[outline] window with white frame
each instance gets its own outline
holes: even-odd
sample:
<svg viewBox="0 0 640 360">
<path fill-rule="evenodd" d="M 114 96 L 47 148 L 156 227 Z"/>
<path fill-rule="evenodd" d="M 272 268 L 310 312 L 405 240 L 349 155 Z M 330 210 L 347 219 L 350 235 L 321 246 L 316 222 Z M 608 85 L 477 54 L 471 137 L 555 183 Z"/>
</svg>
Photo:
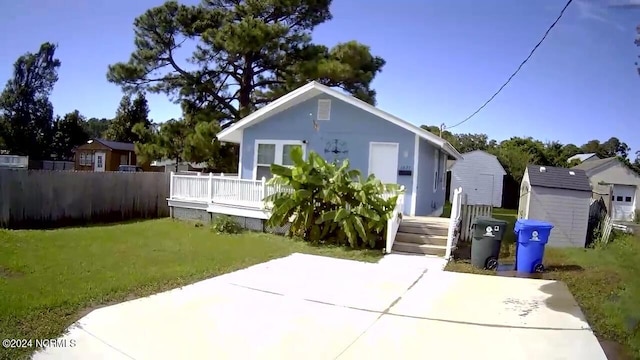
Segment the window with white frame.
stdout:
<svg viewBox="0 0 640 360">
<path fill-rule="evenodd" d="M 81 152 L 80 155 L 79 164 L 82 166 L 91 166 L 93 163 L 93 154 L 91 153 Z"/>
<path fill-rule="evenodd" d="M 302 142 L 293 140 L 288 141 L 266 140 L 256 140 L 255 155 L 256 163 L 254 179 L 258 180 L 264 177 L 269 180 L 272 176 L 270 169 L 271 164 L 276 164 L 286 166 L 292 166 L 293 162 L 291 158 L 291 152 L 294 148 L 298 147 L 302 148 L 304 155 L 305 149 Z"/>
</svg>

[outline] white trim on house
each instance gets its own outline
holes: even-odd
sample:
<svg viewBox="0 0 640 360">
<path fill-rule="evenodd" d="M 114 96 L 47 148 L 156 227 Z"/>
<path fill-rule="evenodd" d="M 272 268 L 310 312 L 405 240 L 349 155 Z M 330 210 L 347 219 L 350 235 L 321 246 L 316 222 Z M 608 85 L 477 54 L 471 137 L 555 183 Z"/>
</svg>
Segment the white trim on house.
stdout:
<svg viewBox="0 0 640 360">
<path fill-rule="evenodd" d="M 213 203 L 215 204 L 210 204 L 207 208 L 208 212 L 212 213 L 243 217 L 261 219 L 265 220 L 269 218 L 271 214 L 268 210 L 247 208 L 239 207 L 228 205 Z"/>
<path fill-rule="evenodd" d="M 372 159 L 373 159 L 371 155 L 372 151 L 371 151 L 373 146 L 376 145 L 391 145 L 395 147 L 396 169 L 394 169 L 396 180 L 393 182 L 397 184 L 398 180 L 397 169 L 399 153 L 399 143 L 395 142 L 377 142 L 373 141 L 369 143 L 368 165 L 368 169 L 367 176 L 372 173 L 371 172 L 372 164 Z"/>
<path fill-rule="evenodd" d="M 216 135 L 220 141 L 238 143 L 242 143 L 242 137 L 241 130 L 289 108 L 323 93 L 329 95 L 381 118 L 414 133 L 445 151 L 447 154 L 456 159 L 462 159 L 462 155 L 449 143 L 443 139 L 421 128 L 401 119 L 379 109 L 361 100 L 328 87 L 313 81 L 279 98 L 242 119 L 233 125 L 223 130 Z"/>
<path fill-rule="evenodd" d="M 254 145 L 253 173 L 253 180 L 257 180 L 258 156 L 258 144 L 270 144 L 275 145 L 274 164 L 282 165 L 283 156 L 283 145 L 301 145 L 303 152 L 303 157 L 307 158 L 306 157 L 306 143 L 300 140 L 280 140 L 260 139 L 256 139 Z"/>
<path fill-rule="evenodd" d="M 414 151 L 414 162 L 413 167 L 412 186 L 412 190 L 410 210 L 410 216 L 415 216 L 415 214 L 417 203 L 418 176 L 419 162 L 419 144 L 420 136 L 417 134 L 415 134 Z"/>
<path fill-rule="evenodd" d="M 176 207 L 193 209 L 200 210 L 207 210 L 209 205 L 206 201 L 187 200 L 167 198 L 169 208 L 170 207 Z"/>
</svg>

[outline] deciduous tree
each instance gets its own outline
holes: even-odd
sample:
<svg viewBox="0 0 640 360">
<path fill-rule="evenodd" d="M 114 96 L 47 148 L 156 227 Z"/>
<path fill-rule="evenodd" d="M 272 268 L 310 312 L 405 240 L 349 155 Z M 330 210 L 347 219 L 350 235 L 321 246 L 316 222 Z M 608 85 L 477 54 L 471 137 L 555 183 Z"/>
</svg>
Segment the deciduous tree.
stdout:
<svg viewBox="0 0 640 360">
<path fill-rule="evenodd" d="M 150 162 L 154 160 L 167 159 L 175 160 L 176 164 L 176 171 L 178 171 L 178 165 L 185 160 L 184 155 L 187 142 L 187 138 L 191 130 L 186 122 L 182 120 L 171 119 L 159 125 L 158 131 L 145 126 L 141 123 L 136 124 L 134 131 L 137 137 L 143 141 L 135 143 L 136 153 L 140 162 Z"/>
<path fill-rule="evenodd" d="M 55 121 L 53 127 L 53 134 L 51 147 L 52 153 L 57 160 L 70 160 L 73 156 L 73 150 L 75 147 L 84 143 L 90 138 L 85 129 L 85 119 L 77 109 L 61 118 L 59 116 Z"/>
<path fill-rule="evenodd" d="M 103 138 L 112 120 L 104 118 L 99 119 L 97 118 L 90 118 L 84 123 L 85 129 L 90 138 Z"/>
<path fill-rule="evenodd" d="M 53 107 L 49 100 L 49 96 L 58 78 L 57 70 L 62 63 L 55 56 L 56 45 L 47 42 L 42 44 L 36 53 L 27 53 L 19 57 L 14 64 L 12 77 L 8 81 L 0 97 L 0 137 L 4 139 L 5 146 L 11 154 L 27 155 L 36 159 L 44 159 L 49 158 L 53 119 Z"/>
</svg>

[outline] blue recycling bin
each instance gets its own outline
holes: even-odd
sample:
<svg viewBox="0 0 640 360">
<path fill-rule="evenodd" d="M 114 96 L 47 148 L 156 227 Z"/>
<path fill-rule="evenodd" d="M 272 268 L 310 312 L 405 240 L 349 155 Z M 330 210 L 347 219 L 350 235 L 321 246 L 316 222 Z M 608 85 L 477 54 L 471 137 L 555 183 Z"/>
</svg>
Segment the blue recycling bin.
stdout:
<svg viewBox="0 0 640 360">
<path fill-rule="evenodd" d="M 517 246 L 516 247 L 516 271 L 525 273 L 544 272 L 543 260 L 545 247 L 547 243 L 551 232 L 554 226 L 550 223 L 538 220 L 528 219 L 518 219 L 514 227 L 514 231 L 516 235 Z"/>
</svg>

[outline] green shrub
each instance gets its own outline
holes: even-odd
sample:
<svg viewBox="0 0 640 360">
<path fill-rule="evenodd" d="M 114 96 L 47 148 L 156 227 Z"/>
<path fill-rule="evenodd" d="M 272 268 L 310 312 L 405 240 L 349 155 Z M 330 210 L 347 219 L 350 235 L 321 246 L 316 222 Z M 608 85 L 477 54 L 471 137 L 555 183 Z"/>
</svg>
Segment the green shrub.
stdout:
<svg viewBox="0 0 640 360">
<path fill-rule="evenodd" d="M 226 215 L 222 216 L 217 216 L 213 219 L 212 224 L 212 230 L 220 234 L 237 234 L 242 232 L 243 229 L 231 216 Z"/>
<path fill-rule="evenodd" d="M 305 162 L 301 148 L 294 147 L 291 153 L 291 158 L 294 164 L 293 168 L 272 164 L 271 171 L 274 175 L 269 184 L 280 185 L 283 190 L 269 196 L 264 200 L 273 203 L 272 214 L 266 224 L 273 227 L 285 225 L 289 220 L 293 221 L 286 235 L 299 237 L 314 243 L 318 242 L 342 245 L 348 244 L 354 248 L 365 246 L 374 247 L 383 240 L 387 222 L 396 204 L 397 195 L 385 200 L 382 196 L 385 191 L 398 191 L 397 185 L 384 185 L 372 175 L 363 180 L 358 170 L 350 169 L 348 159 L 339 166 L 327 162 L 315 152 L 311 152 Z"/>
</svg>

